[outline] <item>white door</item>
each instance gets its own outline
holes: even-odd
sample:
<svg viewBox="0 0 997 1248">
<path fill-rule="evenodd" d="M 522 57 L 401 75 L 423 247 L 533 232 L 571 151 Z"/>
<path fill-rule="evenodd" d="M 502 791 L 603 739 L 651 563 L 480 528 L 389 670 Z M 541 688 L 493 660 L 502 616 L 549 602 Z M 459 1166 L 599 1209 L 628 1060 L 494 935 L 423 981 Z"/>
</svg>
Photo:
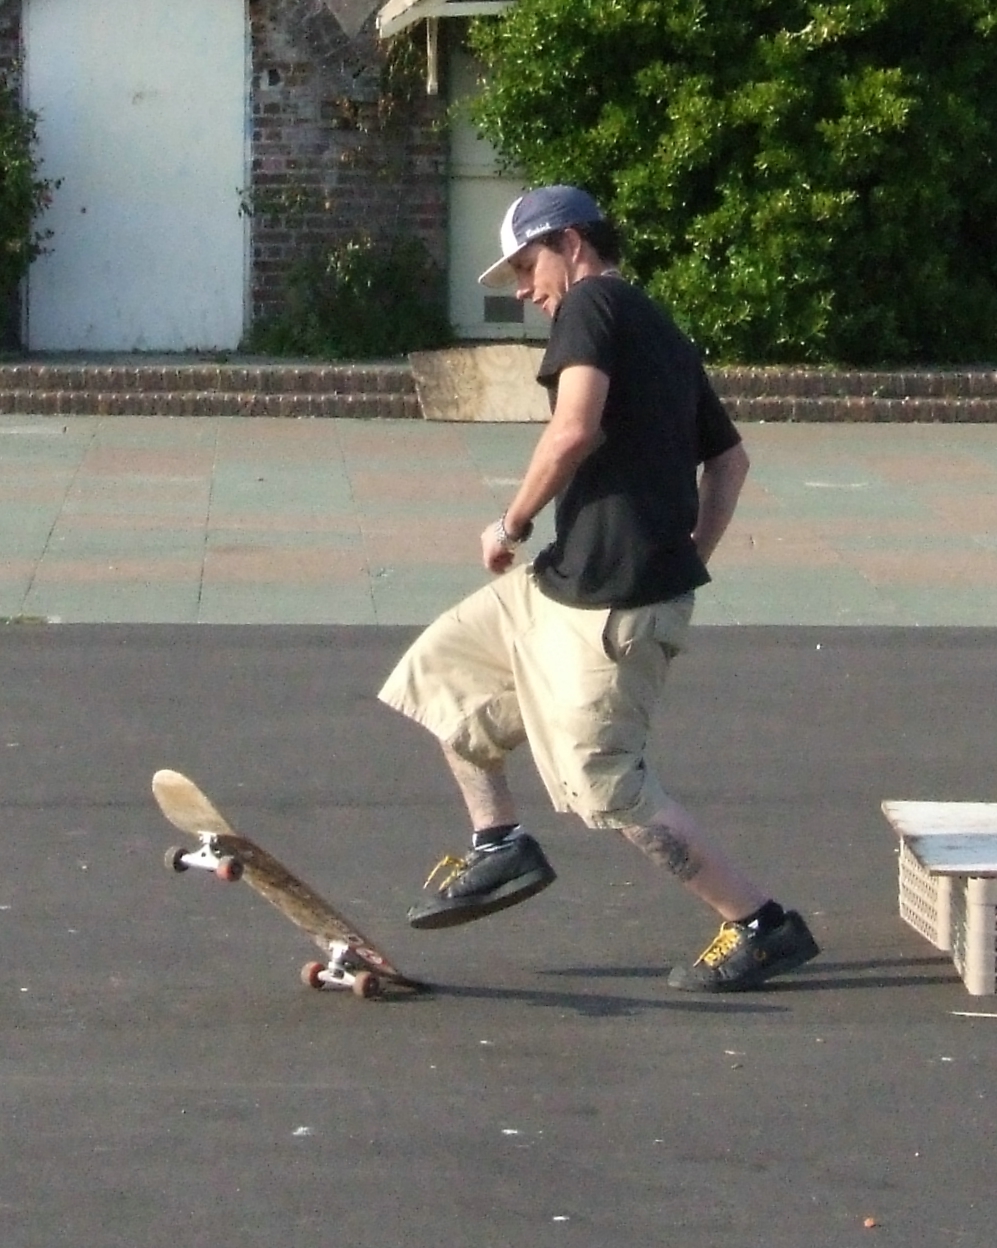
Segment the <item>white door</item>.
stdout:
<svg viewBox="0 0 997 1248">
<path fill-rule="evenodd" d="M 247 227 L 239 211 L 241 189 L 247 185 L 248 34 L 246 0 L 23 0 L 27 106 L 40 114 L 39 137 L 44 176 L 63 181 L 42 224 L 53 231 L 50 253 L 32 264 L 27 283 L 26 341 L 32 350 L 171 351 L 236 347 L 243 334 L 247 292 Z"/>
<path fill-rule="evenodd" d="M 477 276 L 499 257 L 499 229 L 506 210 L 524 189 L 520 179 L 500 173 L 495 151 L 475 130 L 459 108 L 477 93 L 477 68 L 470 55 L 455 49 L 449 63 L 450 101 L 459 107 L 451 130 L 449 204 L 449 315 L 459 337 L 466 339 L 546 339 L 549 329 L 548 319 L 531 304 L 521 304 L 511 291 L 491 291 L 477 284 Z"/>
</svg>

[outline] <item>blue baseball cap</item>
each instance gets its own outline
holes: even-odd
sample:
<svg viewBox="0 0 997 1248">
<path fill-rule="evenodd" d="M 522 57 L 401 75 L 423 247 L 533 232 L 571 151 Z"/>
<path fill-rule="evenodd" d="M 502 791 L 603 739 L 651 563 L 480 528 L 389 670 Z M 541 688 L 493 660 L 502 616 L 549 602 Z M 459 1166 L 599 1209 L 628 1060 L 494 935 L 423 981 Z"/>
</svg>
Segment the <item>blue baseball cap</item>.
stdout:
<svg viewBox="0 0 997 1248">
<path fill-rule="evenodd" d="M 598 222 L 606 219 L 594 200 L 586 191 L 565 184 L 533 189 L 515 200 L 506 213 L 500 231 L 501 259 L 488 268 L 477 280 L 485 287 L 498 288 L 513 284 L 516 280 L 514 271 L 508 262 L 534 239 L 555 230 Z"/>
</svg>

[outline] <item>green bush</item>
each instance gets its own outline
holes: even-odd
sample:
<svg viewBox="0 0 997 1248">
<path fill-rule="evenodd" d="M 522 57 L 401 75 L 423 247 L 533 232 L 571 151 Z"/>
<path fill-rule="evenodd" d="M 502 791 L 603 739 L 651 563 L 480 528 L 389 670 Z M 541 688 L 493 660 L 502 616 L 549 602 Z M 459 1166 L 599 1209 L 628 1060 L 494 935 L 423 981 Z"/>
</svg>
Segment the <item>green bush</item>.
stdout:
<svg viewBox="0 0 997 1248">
<path fill-rule="evenodd" d="M 446 314 L 443 278 L 424 245 L 416 238 L 377 239 L 361 235 L 309 260 L 300 261 L 291 272 L 282 311 L 256 325 L 249 336 L 249 349 L 271 354 L 353 360 L 394 357 L 412 351 L 444 346 L 453 338 Z"/>
<path fill-rule="evenodd" d="M 0 75 L 0 335 L 4 329 L 4 322 L 18 285 L 32 263 L 44 250 L 44 244 L 52 232 L 37 230 L 35 223 L 37 218 L 47 206 L 58 183 L 39 177 L 36 155 L 36 114 L 21 108 L 16 91 L 7 79 Z"/>
<path fill-rule="evenodd" d="M 731 362 L 948 363 L 997 359 L 997 10 L 992 0 L 520 0 L 500 18 L 474 21 L 469 39 L 486 70 L 486 88 L 473 114 L 482 132 L 535 183 L 564 180 L 587 186 L 619 220 L 629 240 L 629 268 L 678 318 L 714 360 Z"/>
</svg>

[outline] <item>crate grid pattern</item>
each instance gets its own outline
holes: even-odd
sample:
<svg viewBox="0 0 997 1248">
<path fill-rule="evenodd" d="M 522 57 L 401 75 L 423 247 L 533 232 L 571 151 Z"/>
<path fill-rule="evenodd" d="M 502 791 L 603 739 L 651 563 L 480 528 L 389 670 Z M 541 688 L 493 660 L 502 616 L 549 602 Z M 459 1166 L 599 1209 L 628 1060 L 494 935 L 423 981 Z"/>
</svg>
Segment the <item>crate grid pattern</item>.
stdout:
<svg viewBox="0 0 997 1248">
<path fill-rule="evenodd" d="M 901 917 L 913 928 L 939 950 L 949 952 L 951 948 L 952 934 L 951 906 L 953 889 L 952 877 L 931 875 L 918 861 L 904 840 L 901 838 L 899 853 L 899 909 Z"/>
<path fill-rule="evenodd" d="M 952 882 L 950 920 L 950 939 L 953 962 L 971 995 L 994 995 L 997 990 L 997 879 L 976 877 L 956 877 Z"/>
</svg>

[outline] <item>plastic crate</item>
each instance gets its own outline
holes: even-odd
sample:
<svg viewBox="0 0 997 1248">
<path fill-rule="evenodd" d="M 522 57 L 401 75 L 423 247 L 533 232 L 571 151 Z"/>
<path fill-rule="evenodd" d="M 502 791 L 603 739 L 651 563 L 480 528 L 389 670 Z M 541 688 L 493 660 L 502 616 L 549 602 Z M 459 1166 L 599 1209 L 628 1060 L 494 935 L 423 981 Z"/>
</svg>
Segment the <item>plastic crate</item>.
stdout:
<svg viewBox="0 0 997 1248">
<path fill-rule="evenodd" d="M 899 907 L 901 917 L 936 948 L 951 955 L 954 965 L 971 995 L 997 995 L 997 802 L 939 802 L 886 800 L 882 804 L 883 811 L 899 838 Z"/>
<path fill-rule="evenodd" d="M 954 963 L 970 995 L 994 995 L 997 990 L 997 879 L 992 878 L 959 876 L 953 878 L 950 900 L 950 949 Z"/>
<path fill-rule="evenodd" d="M 899 852 L 899 909 L 901 917 L 913 928 L 939 950 L 948 952 L 952 949 L 951 920 L 953 877 L 932 875 L 918 861 L 902 837 Z"/>
</svg>

